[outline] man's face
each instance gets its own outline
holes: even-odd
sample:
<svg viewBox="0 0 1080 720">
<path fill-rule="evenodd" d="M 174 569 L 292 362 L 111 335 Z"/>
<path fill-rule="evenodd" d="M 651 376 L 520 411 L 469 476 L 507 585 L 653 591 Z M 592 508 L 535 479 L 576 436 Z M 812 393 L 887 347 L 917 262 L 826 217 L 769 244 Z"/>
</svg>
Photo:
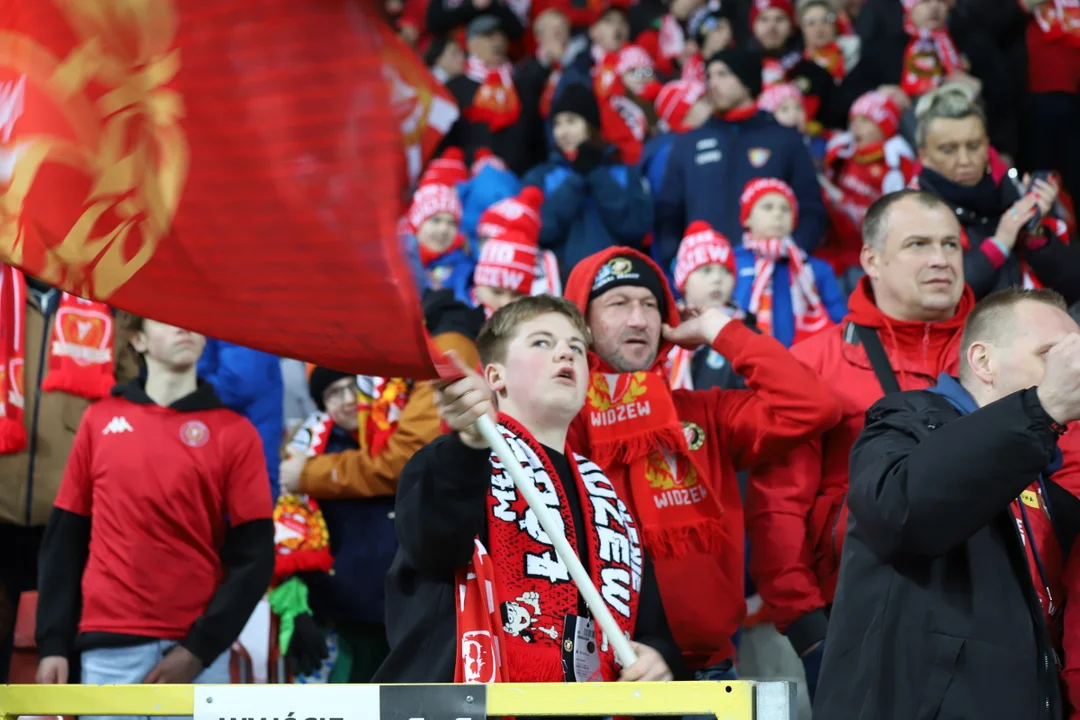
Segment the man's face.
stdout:
<svg viewBox="0 0 1080 720">
<path fill-rule="evenodd" d="M 976 115 L 960 119 L 937 118 L 931 121 L 927 129 L 924 147 L 918 149 L 919 158 L 924 165 L 954 183 L 969 187 L 978 184 L 985 174 L 989 158 L 989 141 L 984 124 Z"/>
<path fill-rule="evenodd" d="M 355 432 L 358 428 L 358 389 L 356 377 L 344 377 L 329 385 L 323 393 L 322 399 L 327 412 L 331 417 L 335 424 L 351 432 Z"/>
<path fill-rule="evenodd" d="M 713 105 L 717 111 L 725 112 L 743 104 L 750 99 L 749 92 L 739 79 L 728 67 L 724 62 L 714 61 L 707 66 L 708 86 L 708 93 Z"/>
<path fill-rule="evenodd" d="M 520 420 L 528 417 L 534 420 L 568 422 L 581 410 L 588 384 L 587 341 L 566 316 L 559 313 L 549 313 L 521 323 L 507 347 L 504 362 L 489 364 L 485 371 L 489 385 L 499 394 L 501 407 Z"/>
<path fill-rule="evenodd" d="M 569 42 L 571 29 L 568 19 L 561 12 L 553 11 L 540 14 L 533 26 L 534 36 L 538 45 L 559 48 L 564 52 Z"/>
<path fill-rule="evenodd" d="M 963 260 L 959 223 L 948 207 L 938 204 L 928 207 L 913 199 L 907 198 L 894 203 L 888 210 L 885 237 L 880 240 L 881 248 L 864 244 L 861 257 L 863 267 L 871 279 L 877 305 L 887 315 L 901 320 L 930 322 L 949 318 L 953 315 L 964 289 Z"/>
<path fill-rule="evenodd" d="M 916 28 L 934 31 L 944 28 L 947 22 L 949 9 L 946 0 L 921 0 L 911 11 L 910 16 L 911 22 Z"/>
<path fill-rule="evenodd" d="M 479 35 L 475 35 L 467 40 L 469 54 L 474 55 L 488 67 L 495 67 L 505 62 L 507 58 L 508 41 L 506 35 L 500 30 L 494 30 L 491 32 Z"/>
<path fill-rule="evenodd" d="M 147 319 L 143 324 L 143 329 L 132 337 L 131 343 L 136 351 L 143 354 L 148 364 L 155 363 L 173 372 L 181 372 L 189 369 L 196 364 L 205 346 L 205 337 L 184 329 Z"/>
<path fill-rule="evenodd" d="M 648 370 L 655 362 L 659 348 L 662 320 L 657 299 L 649 289 L 635 286 L 624 286 L 611 289 L 590 302 L 587 315 L 588 324 L 593 336 L 593 348 L 599 357 L 619 372 L 634 372 Z"/>
<path fill-rule="evenodd" d="M 752 29 L 754 36 L 766 51 L 774 51 L 782 49 L 790 38 L 792 31 L 792 24 L 788 15 L 780 9 L 771 8 L 760 13 L 755 20 Z"/>
<path fill-rule="evenodd" d="M 1015 306 L 1007 327 L 999 330 L 997 336 L 1009 339 L 998 346 L 987 343 L 986 351 L 988 364 L 987 369 L 993 382 L 994 395 L 998 398 L 1041 384 L 1045 371 L 1046 355 L 1050 348 L 1071 333 L 1077 333 L 1080 329 L 1075 321 L 1063 310 L 1038 301 L 1024 300 Z"/>
<path fill-rule="evenodd" d="M 590 27 L 589 34 L 592 42 L 606 52 L 615 52 L 619 50 L 629 41 L 629 25 L 627 20 L 621 12 L 609 11 Z"/>
<path fill-rule="evenodd" d="M 806 45 L 811 49 L 819 49 L 828 45 L 836 39 L 835 15 L 830 9 L 820 5 L 814 5 L 803 12 L 801 19 L 801 27 Z"/>
</svg>

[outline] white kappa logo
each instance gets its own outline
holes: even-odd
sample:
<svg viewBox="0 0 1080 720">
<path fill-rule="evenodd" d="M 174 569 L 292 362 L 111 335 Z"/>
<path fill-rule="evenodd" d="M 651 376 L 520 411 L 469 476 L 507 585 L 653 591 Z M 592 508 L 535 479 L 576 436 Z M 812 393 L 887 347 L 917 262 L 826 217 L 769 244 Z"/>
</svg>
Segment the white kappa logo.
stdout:
<svg viewBox="0 0 1080 720">
<path fill-rule="evenodd" d="M 133 432 L 133 428 L 124 416 L 114 416 L 103 430 L 102 435 L 125 433 L 123 432 Z"/>
</svg>

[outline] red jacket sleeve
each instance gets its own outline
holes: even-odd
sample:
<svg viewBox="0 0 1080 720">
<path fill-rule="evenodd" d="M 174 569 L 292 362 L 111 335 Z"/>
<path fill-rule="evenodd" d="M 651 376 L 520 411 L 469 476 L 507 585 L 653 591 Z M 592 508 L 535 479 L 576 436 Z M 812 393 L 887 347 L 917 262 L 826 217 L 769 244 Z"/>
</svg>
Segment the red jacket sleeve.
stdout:
<svg viewBox="0 0 1080 720">
<path fill-rule="evenodd" d="M 732 449 L 732 461 L 738 471 L 775 459 L 800 444 L 818 436 L 836 424 L 841 416 L 840 407 L 825 384 L 775 339 L 755 333 L 738 321 L 732 321 L 722 329 L 711 346 L 731 362 L 735 372 L 745 378 L 748 390 L 728 390 L 711 393 L 715 404 L 713 416 L 718 427 L 727 434 L 726 446 Z"/>
<path fill-rule="evenodd" d="M 826 605 L 816 574 L 813 569 L 813 550 L 809 535 L 808 519 L 821 482 L 823 443 L 829 442 L 827 433 L 825 438 L 808 442 L 791 451 L 786 458 L 751 470 L 747 490 L 745 519 L 750 551 L 748 568 L 750 576 L 762 599 L 770 608 L 770 617 L 781 632 L 785 632 L 793 621 Z"/>
</svg>

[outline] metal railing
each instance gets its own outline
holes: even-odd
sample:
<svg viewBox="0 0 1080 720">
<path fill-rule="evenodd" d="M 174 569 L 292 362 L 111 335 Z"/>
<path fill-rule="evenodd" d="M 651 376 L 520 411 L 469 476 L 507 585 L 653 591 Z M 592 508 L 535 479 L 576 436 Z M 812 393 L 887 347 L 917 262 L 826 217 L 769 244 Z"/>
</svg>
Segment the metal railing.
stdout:
<svg viewBox="0 0 1080 720">
<path fill-rule="evenodd" d="M 438 685 L 64 685 L 0 685 L 0 716 L 7 720 L 22 716 L 194 716 L 195 720 L 481 720 L 488 716 L 561 716 L 710 715 L 722 720 L 797 720 L 796 688 L 793 682 L 730 682 Z"/>
</svg>

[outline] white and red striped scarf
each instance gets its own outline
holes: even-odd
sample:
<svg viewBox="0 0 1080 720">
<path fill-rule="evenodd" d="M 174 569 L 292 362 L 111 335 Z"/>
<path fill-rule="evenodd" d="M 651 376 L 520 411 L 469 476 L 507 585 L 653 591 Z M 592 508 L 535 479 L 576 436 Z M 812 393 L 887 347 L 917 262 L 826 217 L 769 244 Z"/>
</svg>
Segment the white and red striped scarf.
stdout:
<svg viewBox="0 0 1080 720">
<path fill-rule="evenodd" d="M 955 71 L 965 71 L 965 65 L 947 29 L 936 30 L 918 29 L 913 26 L 909 19 L 905 18 L 904 29 L 912 38 L 907 47 L 904 55 L 900 88 L 910 97 L 918 97 L 939 86 Z"/>
<path fill-rule="evenodd" d="M 755 257 L 754 277 L 747 311 L 755 316 L 759 329 L 766 334 L 773 335 L 772 301 L 775 267 L 778 261 L 787 261 L 789 265 L 790 287 L 795 326 L 794 344 L 834 324 L 827 313 L 819 295 L 813 270 L 805 252 L 797 246 L 790 236 L 781 238 L 756 238 L 747 233 L 743 237 L 743 246 L 753 252 Z"/>
<path fill-rule="evenodd" d="M 670 386 L 672 390 L 695 390 L 693 378 L 692 365 L 693 356 L 698 349 L 687 349 L 676 345 L 669 352 L 664 363 Z M 746 319 L 747 314 L 739 308 L 730 305 L 726 305 L 720 309 L 733 318 L 741 321 Z"/>
<path fill-rule="evenodd" d="M 1080 0 L 1053 0 L 1037 7 L 1033 13 L 1034 20 L 1048 41 L 1066 43 L 1073 46 L 1080 46 Z"/>
<path fill-rule="evenodd" d="M 497 132 L 516 123 L 520 115 L 521 109 L 520 99 L 513 82 L 513 67 L 508 61 L 495 68 L 491 68 L 471 54 L 466 60 L 465 75 L 480 85 L 469 108 L 465 109 L 465 113 L 470 122 L 487 124 L 491 132 Z"/>
</svg>

